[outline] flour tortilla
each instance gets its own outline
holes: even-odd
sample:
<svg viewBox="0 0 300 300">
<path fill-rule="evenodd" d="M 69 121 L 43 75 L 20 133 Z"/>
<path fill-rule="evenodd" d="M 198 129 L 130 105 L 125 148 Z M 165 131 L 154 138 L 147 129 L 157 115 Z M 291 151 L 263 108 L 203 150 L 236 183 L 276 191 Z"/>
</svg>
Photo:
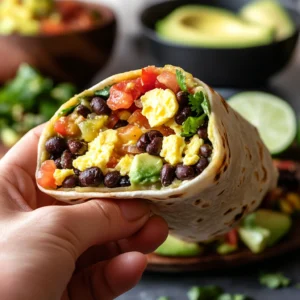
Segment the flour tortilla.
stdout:
<svg viewBox="0 0 300 300">
<path fill-rule="evenodd" d="M 184 181 L 178 186 L 173 185 L 159 189 L 155 188 L 135 190 L 131 187 L 117 188 L 110 189 L 105 187 L 97 188 L 88 188 L 78 187 L 71 189 L 61 188 L 57 190 L 48 190 L 38 186 L 45 193 L 59 200 L 69 203 L 74 204 L 96 198 L 117 199 L 129 199 L 134 198 L 145 199 L 151 203 L 153 213 L 161 216 L 168 222 L 170 233 L 184 240 L 196 242 L 203 241 L 219 236 L 227 232 L 233 227 L 248 213 L 256 209 L 267 192 L 275 187 L 277 183 L 278 173 L 272 162 L 271 156 L 259 136 L 257 129 L 248 122 L 232 109 L 228 105 L 222 97 L 211 88 L 199 80 L 199 84 L 203 86 L 207 93 L 211 108 L 211 113 L 209 117 L 208 135 L 213 145 L 213 152 L 211 161 L 207 168 L 198 176 L 192 180 Z M 56 113 L 45 128 L 39 141 L 37 171 L 47 156 L 45 148 L 45 141 L 54 135 L 53 124 L 59 117 L 59 112 L 63 109 L 75 105 L 79 102 L 78 96 L 92 96 L 95 91 L 124 80 L 134 79 L 141 76 L 141 69 L 112 76 L 80 94 L 74 97 L 63 105 Z"/>
</svg>

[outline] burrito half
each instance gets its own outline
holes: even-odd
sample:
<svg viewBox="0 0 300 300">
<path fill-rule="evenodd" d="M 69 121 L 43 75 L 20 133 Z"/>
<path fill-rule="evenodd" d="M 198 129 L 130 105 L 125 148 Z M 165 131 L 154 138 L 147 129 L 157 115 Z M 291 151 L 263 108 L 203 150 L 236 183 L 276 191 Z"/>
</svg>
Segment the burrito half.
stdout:
<svg viewBox="0 0 300 300">
<path fill-rule="evenodd" d="M 202 241 L 224 234 L 237 224 L 245 215 L 257 208 L 267 191 L 275 187 L 278 175 L 268 151 L 255 128 L 227 105 L 224 99 L 210 87 L 178 67 L 168 65 L 162 68 L 151 66 L 138 70 L 112 76 L 69 100 L 55 114 L 45 128 L 39 143 L 37 169 L 36 176 L 38 185 L 41 190 L 59 200 L 75 204 L 94 198 L 124 199 L 133 198 L 145 199 L 151 203 L 153 213 L 160 215 L 167 221 L 172 234 L 189 241 Z"/>
</svg>

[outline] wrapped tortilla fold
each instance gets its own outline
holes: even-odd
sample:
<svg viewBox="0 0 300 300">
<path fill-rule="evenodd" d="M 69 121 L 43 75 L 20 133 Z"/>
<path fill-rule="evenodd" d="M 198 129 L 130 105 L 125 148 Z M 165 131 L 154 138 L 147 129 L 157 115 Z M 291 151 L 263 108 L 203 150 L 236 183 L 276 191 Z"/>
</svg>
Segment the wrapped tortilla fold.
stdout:
<svg viewBox="0 0 300 300">
<path fill-rule="evenodd" d="M 39 142 L 37 170 L 36 174 L 37 184 L 41 190 L 59 200 L 73 204 L 96 198 L 117 199 L 139 198 L 149 200 L 154 214 L 160 215 L 168 222 L 170 233 L 188 241 L 203 241 L 224 234 L 237 224 L 246 214 L 256 209 L 267 192 L 276 186 L 278 174 L 267 149 L 260 138 L 257 130 L 236 112 L 228 106 L 224 99 L 210 87 L 178 67 L 168 65 L 162 68 L 151 66 L 109 77 L 90 89 L 75 96 L 59 108 L 45 128 Z"/>
</svg>

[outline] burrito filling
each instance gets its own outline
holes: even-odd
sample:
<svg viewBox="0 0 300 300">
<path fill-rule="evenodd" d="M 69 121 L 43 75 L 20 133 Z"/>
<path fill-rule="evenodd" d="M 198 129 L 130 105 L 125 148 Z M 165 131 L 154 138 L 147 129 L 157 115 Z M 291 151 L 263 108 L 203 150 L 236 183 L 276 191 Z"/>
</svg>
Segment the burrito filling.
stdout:
<svg viewBox="0 0 300 300">
<path fill-rule="evenodd" d="M 208 127 L 210 108 L 208 98 L 204 89 L 191 75 L 179 68 L 168 66 L 161 68 L 150 66 L 142 69 L 141 77 L 131 80 L 125 80 L 92 92 L 88 91 L 76 97 L 75 105 L 60 109 L 53 124 L 53 131 L 45 144 L 46 153 L 38 173 L 38 183 L 43 187 L 49 189 L 84 187 L 105 187 L 109 188 L 126 187 L 148 187 L 162 188 L 175 186 L 186 180 L 191 180 L 203 172 L 210 162 L 213 151 L 212 144 L 208 137 Z"/>
</svg>

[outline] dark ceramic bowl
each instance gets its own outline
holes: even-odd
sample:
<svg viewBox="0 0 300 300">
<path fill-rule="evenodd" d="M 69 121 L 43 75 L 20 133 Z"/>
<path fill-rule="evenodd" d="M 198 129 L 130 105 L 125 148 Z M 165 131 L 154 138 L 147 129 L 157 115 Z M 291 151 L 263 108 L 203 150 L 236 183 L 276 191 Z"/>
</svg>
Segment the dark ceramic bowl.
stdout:
<svg viewBox="0 0 300 300">
<path fill-rule="evenodd" d="M 176 8 L 182 5 L 193 3 L 222 7 L 233 11 L 237 11 L 248 1 L 242 0 L 207 0 L 189 1 L 178 0 L 164 2 L 148 7 L 142 12 L 141 19 L 143 31 L 149 49 L 159 65 L 171 64 L 179 66 L 196 76 L 210 85 L 222 87 L 222 86 L 243 88 L 250 87 L 255 87 L 263 85 L 270 77 L 284 68 L 290 60 L 296 46 L 299 33 L 300 16 L 296 11 L 288 10 L 291 16 L 296 23 L 297 29 L 293 35 L 286 39 L 266 45 L 243 48 L 209 48 L 180 45 L 164 40 L 157 35 L 154 29 L 157 21 L 165 17 Z"/>
<path fill-rule="evenodd" d="M 113 44 L 116 37 L 116 18 L 114 12 L 109 8 L 102 5 L 82 2 L 83 5 L 98 11 L 103 16 L 103 22 L 95 25 L 87 29 L 68 32 L 57 35 L 24 36 L 18 35 L 0 36 L 0 83 L 3 83 L 14 76 L 19 66 L 22 62 L 26 62 L 35 67 L 45 75 L 49 76 L 58 81 L 66 81 L 74 83 L 80 87 L 89 83 L 96 74 L 106 63 L 112 53 Z"/>
</svg>

